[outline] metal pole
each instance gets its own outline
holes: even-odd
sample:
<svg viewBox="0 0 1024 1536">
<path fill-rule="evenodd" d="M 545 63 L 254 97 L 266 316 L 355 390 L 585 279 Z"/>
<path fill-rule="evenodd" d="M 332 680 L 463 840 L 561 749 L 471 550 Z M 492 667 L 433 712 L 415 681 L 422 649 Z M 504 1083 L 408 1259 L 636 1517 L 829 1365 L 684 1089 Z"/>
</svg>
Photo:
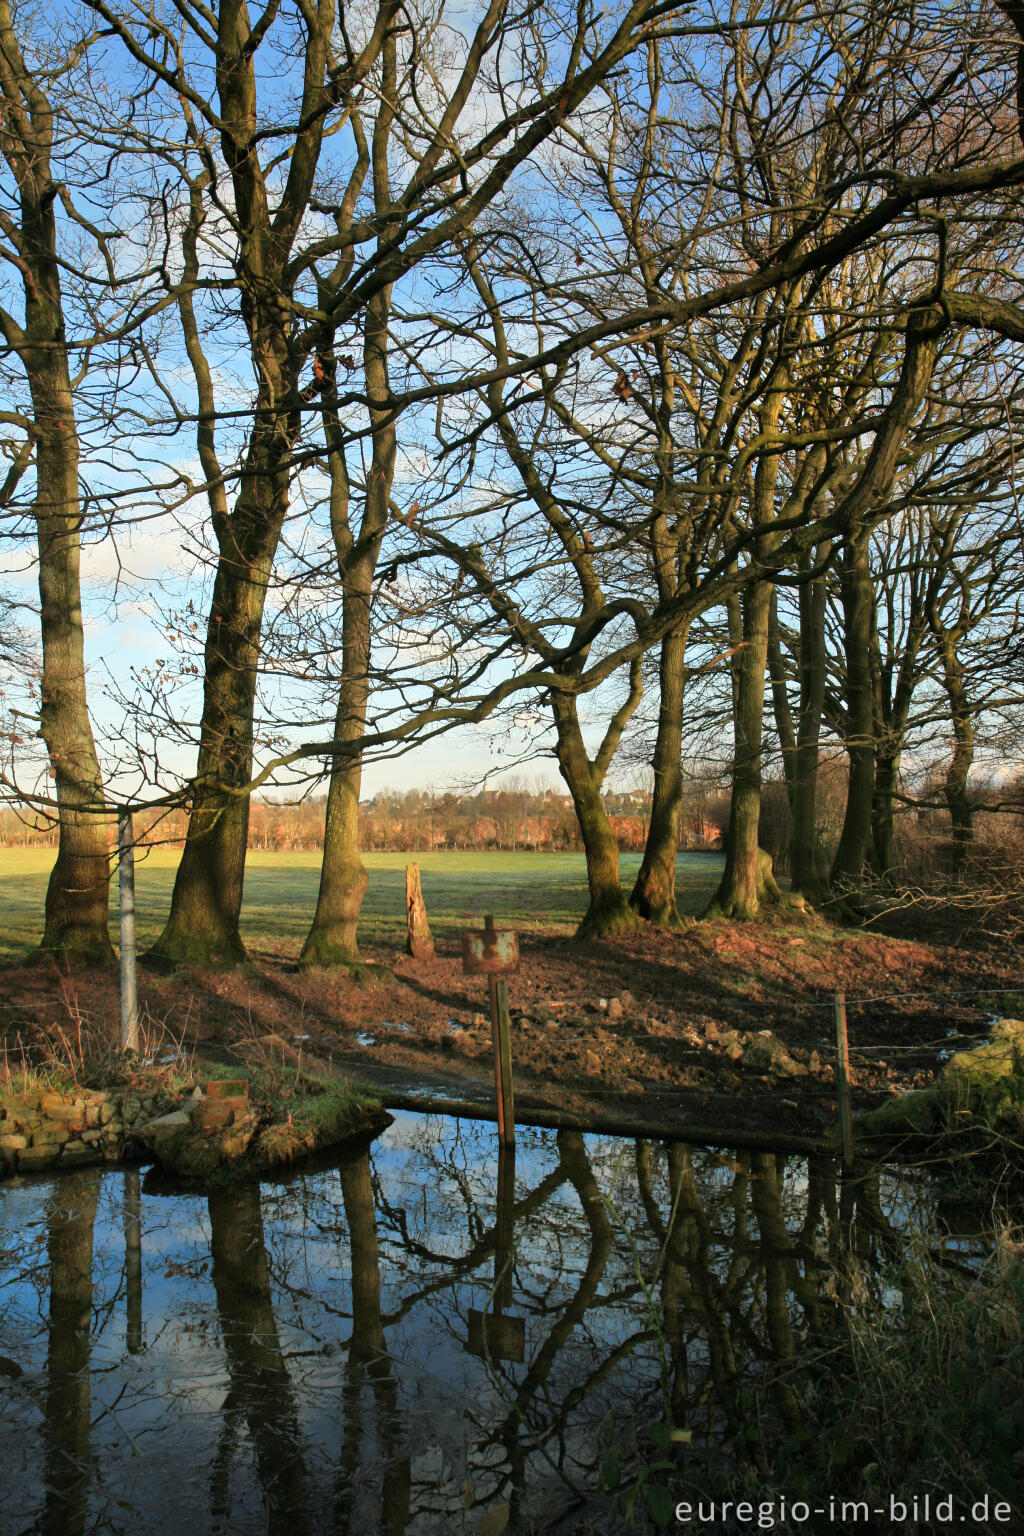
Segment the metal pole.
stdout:
<svg viewBox="0 0 1024 1536">
<path fill-rule="evenodd" d="M 852 1167 L 854 1160 L 854 1148 L 848 1034 L 845 995 L 842 991 L 834 994 L 834 1017 L 836 1041 L 836 1078 L 841 1154 L 844 1168 Z"/>
<path fill-rule="evenodd" d="M 138 1052 L 138 994 L 137 985 L 133 822 L 131 812 L 123 811 L 118 817 L 120 964 L 121 1012 L 121 1047 L 126 1052 Z"/>
</svg>

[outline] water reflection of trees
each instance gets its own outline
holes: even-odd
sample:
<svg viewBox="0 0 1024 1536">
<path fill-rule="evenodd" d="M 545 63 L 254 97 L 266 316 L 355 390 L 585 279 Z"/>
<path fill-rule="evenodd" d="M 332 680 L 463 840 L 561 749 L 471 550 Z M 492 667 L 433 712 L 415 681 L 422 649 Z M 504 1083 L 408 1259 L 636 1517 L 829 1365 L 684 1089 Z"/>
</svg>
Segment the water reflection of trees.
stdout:
<svg viewBox="0 0 1024 1536">
<path fill-rule="evenodd" d="M 749 1434 L 750 1388 L 758 1389 L 757 1417 L 773 1416 L 781 1431 L 799 1426 L 793 1367 L 834 1340 L 845 1257 L 852 1251 L 870 1263 L 899 1244 L 876 1178 L 839 1185 L 833 1164 L 752 1153 L 725 1156 L 688 1147 L 523 1131 L 516 1160 L 499 1163 L 492 1129 L 427 1122 L 404 1145 L 356 1147 L 336 1170 L 303 1174 L 284 1187 L 235 1186 L 208 1196 L 212 1298 L 222 1344 L 227 1386 L 208 1456 L 210 1522 L 234 1530 L 246 1487 L 238 1453 L 250 1453 L 270 1533 L 405 1531 L 415 1515 L 439 1533 L 507 1502 L 512 1529 L 548 1529 L 593 1515 L 601 1422 L 609 1412 L 627 1455 L 652 1417 L 693 1432 L 677 1468 L 680 1487 L 745 1457 L 768 1473 L 763 1440 Z M 48 1217 L 49 1302 L 43 1531 L 83 1531 L 89 1495 L 89 1315 L 95 1308 L 91 1263 L 99 1175 L 64 1179 Z M 138 1190 L 125 1184 L 124 1228 L 128 1350 L 158 1325 L 144 1311 Z M 481 1309 L 523 1321 L 523 1358 L 500 1342 L 510 1330 L 484 1331 L 483 1359 L 469 1354 L 470 1314 Z M 314 1434 L 310 1393 L 328 1406 Z"/>
<path fill-rule="evenodd" d="M 267 1512 L 267 1529 L 271 1536 L 303 1536 L 310 1530 L 309 1499 L 298 1420 L 290 1379 L 279 1340 L 267 1265 L 259 1185 L 242 1184 L 215 1191 L 209 1195 L 210 1243 L 213 1281 L 230 1384 L 222 1409 L 221 1435 L 212 1471 L 211 1514 L 230 1530 L 232 1507 L 229 1472 L 241 1420 L 246 1424 Z"/>
<path fill-rule="evenodd" d="M 44 1536 L 80 1536 L 85 1529 L 90 1486 L 90 1343 L 93 1297 L 93 1234 L 100 1183 L 98 1172 L 72 1173 L 60 1181 L 49 1208 L 47 1245 L 50 1285 L 45 1396 L 45 1448 L 44 1499 L 41 1527 Z"/>
</svg>

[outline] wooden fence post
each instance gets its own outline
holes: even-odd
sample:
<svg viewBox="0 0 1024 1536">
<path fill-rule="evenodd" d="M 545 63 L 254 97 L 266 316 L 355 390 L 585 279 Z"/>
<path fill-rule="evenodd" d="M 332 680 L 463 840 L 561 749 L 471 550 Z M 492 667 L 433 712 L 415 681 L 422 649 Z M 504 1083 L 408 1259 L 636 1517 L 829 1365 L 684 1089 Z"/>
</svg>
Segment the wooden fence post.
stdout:
<svg viewBox="0 0 1024 1536">
<path fill-rule="evenodd" d="M 433 961 L 436 957 L 421 888 L 419 865 L 415 864 L 406 865 L 407 953 L 415 959 L 422 961 Z"/>
<path fill-rule="evenodd" d="M 845 1168 L 852 1167 L 854 1160 L 854 1150 L 848 1032 L 845 996 L 843 992 L 836 992 L 833 1004 L 836 1043 L 836 1079 L 840 1140 L 842 1161 Z"/>
</svg>

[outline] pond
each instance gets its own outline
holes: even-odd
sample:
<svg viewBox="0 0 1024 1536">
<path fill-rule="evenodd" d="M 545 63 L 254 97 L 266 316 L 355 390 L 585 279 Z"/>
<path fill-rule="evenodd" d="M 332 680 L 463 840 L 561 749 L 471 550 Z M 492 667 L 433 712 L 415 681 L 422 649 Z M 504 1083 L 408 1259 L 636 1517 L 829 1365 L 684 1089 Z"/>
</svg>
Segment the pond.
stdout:
<svg viewBox="0 0 1024 1536">
<path fill-rule="evenodd" d="M 884 1259 L 908 1224 L 937 1233 L 948 1226 L 927 1182 L 885 1170 L 844 1186 L 830 1160 L 707 1150 L 521 1127 L 514 1156 L 499 1153 L 493 1125 L 400 1113 L 384 1136 L 283 1180 L 195 1194 L 134 1170 L 90 1171 L 0 1185 L 0 1397 L 5 1432 L 0 1530 L 6 1533 L 320 1533 L 474 1533 L 620 1530 L 600 1470 L 652 1457 L 673 1426 L 673 1496 L 741 1455 L 753 1402 L 770 1401 L 782 1418 L 792 1410 L 785 1368 L 834 1324 L 843 1256 L 853 1244 L 885 1305 Z M 973 1242 L 953 1240 L 959 1262 L 973 1262 Z"/>
</svg>

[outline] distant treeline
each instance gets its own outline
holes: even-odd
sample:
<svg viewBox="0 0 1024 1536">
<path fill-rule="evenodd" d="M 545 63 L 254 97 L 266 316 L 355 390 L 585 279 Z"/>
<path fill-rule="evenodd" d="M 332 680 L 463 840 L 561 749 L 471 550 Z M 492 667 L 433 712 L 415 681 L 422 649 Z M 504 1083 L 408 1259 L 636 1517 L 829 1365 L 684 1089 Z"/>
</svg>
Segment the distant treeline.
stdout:
<svg viewBox="0 0 1024 1536">
<path fill-rule="evenodd" d="M 362 850 L 406 852 L 427 849 L 577 851 L 583 846 L 571 797 L 551 791 L 483 790 L 471 795 L 413 789 L 403 792 L 386 789 L 360 806 L 360 841 Z M 325 798 L 315 797 L 293 804 L 254 799 L 250 809 L 248 848 L 257 851 L 315 851 L 323 848 Z M 621 850 L 643 850 L 649 823 L 650 799 L 640 792 L 609 793 L 602 797 Z M 713 793 L 684 807 L 682 847 L 711 848 L 720 838 L 728 813 L 727 799 Z M 9 808 L 0 810 L 0 847 L 57 846 L 57 827 L 30 813 Z M 143 844 L 181 846 L 188 821 L 184 810 L 138 815 L 135 825 L 136 838 Z"/>
</svg>

